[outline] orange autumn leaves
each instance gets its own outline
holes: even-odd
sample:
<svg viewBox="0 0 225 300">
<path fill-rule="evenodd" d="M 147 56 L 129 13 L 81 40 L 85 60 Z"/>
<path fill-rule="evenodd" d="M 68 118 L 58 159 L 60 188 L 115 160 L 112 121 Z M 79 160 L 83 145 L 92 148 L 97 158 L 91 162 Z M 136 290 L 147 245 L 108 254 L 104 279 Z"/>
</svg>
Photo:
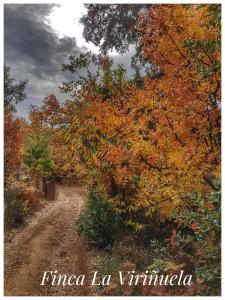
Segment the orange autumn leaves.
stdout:
<svg viewBox="0 0 225 300">
<path fill-rule="evenodd" d="M 211 191 L 211 187 L 204 178 L 218 178 L 220 170 L 220 103 L 220 70 L 212 67 L 220 63 L 220 48 L 209 48 L 218 42 L 219 36 L 219 28 L 215 25 L 211 25 L 211 18 L 208 6 L 199 7 L 195 6 L 187 7 L 180 5 L 158 5 L 151 8 L 140 23 L 140 30 L 143 34 L 141 45 L 145 58 L 157 65 L 163 72 L 162 78 L 150 79 L 145 77 L 145 89 L 137 90 L 132 84 L 116 97 L 103 101 L 100 97 L 93 99 L 86 99 L 86 131 L 90 127 L 97 132 L 95 148 L 104 155 L 98 159 L 101 163 L 105 160 L 110 162 L 108 170 L 104 169 L 100 163 L 96 167 L 96 174 L 101 174 L 100 178 L 110 173 L 121 190 L 135 189 L 135 193 L 130 197 L 124 197 L 128 214 L 128 223 L 135 226 L 130 213 L 142 212 L 143 216 L 151 217 L 156 214 L 160 220 L 169 217 L 175 208 L 187 204 L 188 193 L 195 191 L 205 193 Z M 117 208 L 117 202 L 112 200 L 113 205 Z M 206 72 L 211 66 L 211 72 Z M 144 224 L 138 223 L 138 228 Z"/>
<path fill-rule="evenodd" d="M 16 173 L 21 165 L 22 158 L 23 152 L 22 150 L 23 146 L 23 140 L 24 136 L 25 126 L 24 122 L 20 119 L 15 118 L 14 114 L 11 110 L 7 109 L 4 113 L 4 166 L 5 180 L 8 180 L 8 176 Z"/>
<path fill-rule="evenodd" d="M 76 95 L 74 103 L 62 108 L 50 107 L 55 113 L 49 113 L 47 105 L 44 112 L 47 119 L 49 115 L 59 123 L 61 117 L 67 124 L 59 134 L 55 127 L 53 131 L 57 138 L 53 137 L 53 144 L 56 150 L 55 158 L 59 163 L 60 169 L 66 170 L 69 174 L 81 172 L 89 185 L 97 187 L 107 195 L 109 201 L 116 211 L 123 214 L 126 222 L 138 231 L 148 226 L 151 219 L 157 222 L 171 217 L 175 209 L 190 206 L 189 192 L 199 192 L 205 194 L 212 190 L 214 180 L 220 179 L 220 25 L 215 13 L 215 7 L 208 5 L 199 6 L 169 5 L 154 5 L 140 18 L 138 30 L 142 33 L 140 48 L 146 60 L 161 70 L 161 76 L 145 76 L 143 89 L 139 89 L 134 82 L 128 81 L 120 67 L 115 69 L 107 59 L 99 60 L 100 74 L 86 79 L 85 83 L 72 91 Z M 63 145 L 58 144 L 63 135 L 66 139 Z M 78 61 L 75 61 L 68 70 L 78 66 Z M 68 156 L 64 163 L 59 159 Z"/>
<path fill-rule="evenodd" d="M 200 170 L 205 174 L 212 172 L 218 173 L 218 168 L 220 164 L 220 144 L 219 140 L 220 132 L 220 49 L 219 45 L 220 31 L 219 25 L 213 24 L 209 6 L 191 6 L 187 8 L 181 5 L 160 5 L 149 11 L 149 21 L 142 30 L 144 34 L 143 41 L 143 47 L 146 58 L 152 59 L 153 63 L 157 64 L 164 72 L 165 76 L 161 79 L 152 81 L 149 90 L 150 97 L 154 98 L 158 104 L 154 114 L 158 120 L 158 124 L 167 136 L 167 141 L 166 148 L 169 149 L 174 145 L 182 148 L 185 153 L 183 160 L 187 165 L 190 160 L 193 175 L 195 174 L 194 165 L 197 172 L 197 177 Z M 179 151 L 176 151 L 177 155 L 177 161 L 183 161 Z M 167 124 L 162 124 L 162 117 L 166 118 Z M 152 25 L 152 29 L 150 34 L 146 29 Z M 171 141 L 171 146 L 167 142 Z"/>
<path fill-rule="evenodd" d="M 62 176 L 78 176 L 78 172 L 81 178 L 82 176 L 82 171 L 79 164 L 79 158 L 76 149 L 66 140 L 65 136 L 65 132 L 68 126 L 72 121 L 73 109 L 73 103 L 70 101 L 66 101 L 63 105 L 58 101 L 55 96 L 51 95 L 45 99 L 41 107 L 33 106 L 30 115 L 30 119 L 31 123 L 28 127 L 27 134 L 31 137 L 42 136 L 46 136 L 50 141 L 50 145 L 53 159 L 55 163 L 55 167 L 54 171 L 55 175 Z"/>
</svg>

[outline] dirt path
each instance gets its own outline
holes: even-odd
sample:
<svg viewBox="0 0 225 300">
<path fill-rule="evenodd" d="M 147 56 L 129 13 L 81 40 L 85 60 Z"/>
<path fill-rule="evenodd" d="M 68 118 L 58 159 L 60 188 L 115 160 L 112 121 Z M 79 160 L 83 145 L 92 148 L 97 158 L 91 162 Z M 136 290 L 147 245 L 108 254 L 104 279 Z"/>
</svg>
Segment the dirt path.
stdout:
<svg viewBox="0 0 225 300">
<path fill-rule="evenodd" d="M 57 285 L 53 286 L 48 283 L 44 286 L 40 285 L 44 271 L 56 271 L 60 274 L 78 275 L 83 274 L 87 276 L 86 255 L 82 240 L 77 233 L 77 223 L 80 212 L 85 203 L 86 194 L 84 188 L 59 185 L 57 187 L 57 199 L 48 205 L 29 221 L 28 225 L 13 234 L 12 238 L 5 240 L 5 295 L 64 295 L 89 295 L 89 290 L 87 280 L 85 286 L 78 286 L 74 285 L 70 286 Z"/>
</svg>

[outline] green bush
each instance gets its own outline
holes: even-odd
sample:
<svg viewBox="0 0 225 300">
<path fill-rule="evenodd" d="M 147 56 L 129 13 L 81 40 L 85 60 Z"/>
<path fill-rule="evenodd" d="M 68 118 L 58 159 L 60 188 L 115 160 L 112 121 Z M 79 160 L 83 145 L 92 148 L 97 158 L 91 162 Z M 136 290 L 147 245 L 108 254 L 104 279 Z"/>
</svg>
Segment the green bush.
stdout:
<svg viewBox="0 0 225 300">
<path fill-rule="evenodd" d="M 18 196 L 16 192 L 11 190 L 6 190 L 4 194 L 4 219 L 5 227 L 8 228 L 14 227 L 19 225 L 23 223 L 24 219 L 24 211 L 23 202 Z"/>
<path fill-rule="evenodd" d="M 115 237 L 116 229 L 120 226 L 118 226 L 121 221 L 116 215 L 111 208 L 107 201 L 105 196 L 96 190 L 90 189 L 89 191 L 88 202 L 87 206 L 82 212 L 80 218 L 79 232 L 84 235 L 89 245 L 93 245 L 99 248 L 104 248 L 110 250 L 114 241 Z"/>
<path fill-rule="evenodd" d="M 200 193 L 192 193 L 190 196 L 193 206 L 192 210 L 184 211 L 180 212 L 178 216 L 179 222 L 184 226 L 189 226 L 193 229 L 193 234 L 179 240 L 180 246 L 184 248 L 182 244 L 189 239 L 191 241 L 195 263 L 195 274 L 201 283 L 198 287 L 198 291 L 199 295 L 210 296 L 220 295 L 221 289 L 221 248 L 220 250 L 221 242 L 221 196 L 220 183 L 218 183 L 218 189 L 205 196 Z"/>
</svg>

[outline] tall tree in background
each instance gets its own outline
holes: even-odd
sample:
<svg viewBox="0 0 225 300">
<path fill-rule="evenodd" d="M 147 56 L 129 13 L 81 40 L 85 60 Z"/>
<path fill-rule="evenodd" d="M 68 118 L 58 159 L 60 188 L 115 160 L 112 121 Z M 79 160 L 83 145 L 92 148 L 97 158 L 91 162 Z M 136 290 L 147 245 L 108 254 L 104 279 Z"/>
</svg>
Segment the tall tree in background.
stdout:
<svg viewBox="0 0 225 300">
<path fill-rule="evenodd" d="M 135 50 L 131 58 L 131 67 L 135 70 L 134 80 L 138 83 L 140 87 L 143 87 L 143 76 L 147 75 L 151 77 L 158 77 L 162 76 L 162 73 L 157 66 L 153 64 L 151 60 L 146 60 L 141 45 L 141 41 L 143 36 L 143 32 L 139 30 L 140 24 L 147 15 L 152 4 L 84 4 L 85 8 L 87 9 L 87 13 L 80 20 L 84 27 L 83 32 L 83 36 L 87 42 L 92 42 L 94 45 L 99 47 L 102 54 L 108 54 L 110 51 L 115 50 L 120 54 L 128 52 L 131 48 Z"/>
<path fill-rule="evenodd" d="M 26 100 L 25 87 L 26 89 L 27 80 L 22 81 L 21 80 L 19 84 L 14 84 L 15 79 L 12 79 L 10 76 L 10 69 L 8 66 L 4 65 L 4 107 L 7 109 L 15 109 L 15 105 L 24 100 L 25 98 Z"/>
<path fill-rule="evenodd" d="M 25 144 L 25 148 L 24 159 L 23 161 L 24 167 L 32 177 L 33 180 L 35 180 L 37 188 L 39 188 L 39 182 L 42 177 L 46 177 L 51 175 L 54 169 L 54 162 L 52 158 L 52 153 L 51 149 L 49 145 L 49 141 L 47 136 L 41 136 L 39 135 L 32 139 L 28 138 L 27 139 Z"/>
<path fill-rule="evenodd" d="M 9 176 L 15 174 L 18 170 L 21 164 L 22 156 L 23 137 L 24 131 L 24 120 L 20 119 L 15 116 L 16 104 L 22 101 L 26 98 L 25 90 L 27 81 L 22 81 L 18 84 L 13 84 L 14 80 L 10 76 L 10 68 L 4 65 L 4 163 L 5 183 L 7 183 Z"/>
<path fill-rule="evenodd" d="M 139 16 L 152 5 L 146 4 L 85 4 L 85 8 L 87 9 L 87 14 L 82 17 L 80 21 L 84 26 L 83 35 L 87 42 L 92 42 L 96 46 L 100 46 L 102 53 L 106 53 L 114 49 L 121 54 L 129 50 L 129 45 L 139 45 L 142 34 L 138 29 Z"/>
</svg>

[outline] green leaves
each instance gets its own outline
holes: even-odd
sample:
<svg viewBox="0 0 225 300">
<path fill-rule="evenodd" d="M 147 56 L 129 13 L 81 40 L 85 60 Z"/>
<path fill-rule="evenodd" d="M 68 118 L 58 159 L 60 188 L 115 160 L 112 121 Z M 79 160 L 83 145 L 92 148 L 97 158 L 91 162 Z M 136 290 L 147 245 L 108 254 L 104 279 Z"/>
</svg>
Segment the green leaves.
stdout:
<svg viewBox="0 0 225 300">
<path fill-rule="evenodd" d="M 89 190 L 88 203 L 87 208 L 83 210 L 80 219 L 80 225 L 79 229 L 82 234 L 84 234 L 87 240 L 90 245 L 94 245 L 101 248 L 102 247 L 106 249 L 110 249 L 114 240 L 115 227 L 119 224 L 120 218 L 115 214 L 110 206 L 107 201 L 105 195 L 101 192 L 91 188 Z"/>
<path fill-rule="evenodd" d="M 33 139 L 28 138 L 26 141 L 25 149 L 24 166 L 25 169 L 35 175 L 40 176 L 48 176 L 52 174 L 54 167 L 54 163 L 52 158 L 51 151 L 49 145 L 49 139 L 43 136 L 38 136 Z"/>
</svg>

